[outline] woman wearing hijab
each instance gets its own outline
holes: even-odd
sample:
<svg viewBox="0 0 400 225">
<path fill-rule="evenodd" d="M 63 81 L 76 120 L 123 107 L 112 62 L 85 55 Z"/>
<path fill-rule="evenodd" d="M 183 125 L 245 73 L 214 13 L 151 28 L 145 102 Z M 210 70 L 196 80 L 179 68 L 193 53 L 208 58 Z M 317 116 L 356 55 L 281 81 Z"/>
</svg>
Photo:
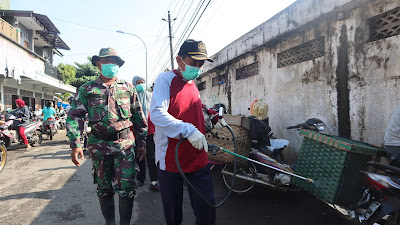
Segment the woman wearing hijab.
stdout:
<svg viewBox="0 0 400 225">
<path fill-rule="evenodd" d="M 15 102 L 18 108 L 11 113 L 12 114 L 18 119 L 13 123 L 14 128 L 15 127 L 17 127 L 18 134 L 19 134 L 23 142 L 27 147 L 26 146 L 26 150 L 30 150 L 31 149 L 31 145 L 29 143 L 25 134 L 25 129 L 24 125 L 29 121 L 30 117 L 30 112 L 28 108 L 25 104 L 25 102 L 21 99 L 16 99 Z"/>
<path fill-rule="evenodd" d="M 142 186 L 145 180 L 146 176 L 146 160 L 148 166 L 150 179 L 151 181 L 150 188 L 155 190 L 159 190 L 158 177 L 158 173 L 157 168 L 155 164 L 155 156 L 154 158 L 155 151 L 155 147 L 153 137 L 154 131 L 154 124 L 152 130 L 151 125 L 152 123 L 148 123 L 149 127 L 146 142 L 146 159 L 138 162 L 140 170 L 136 177 L 138 181 L 138 186 Z M 146 90 L 145 79 L 139 76 L 135 76 L 132 81 L 132 84 L 135 85 L 136 89 L 138 93 L 138 98 L 142 106 L 142 109 L 144 113 L 146 118 L 149 118 L 149 113 L 151 98 L 151 93 Z"/>
</svg>

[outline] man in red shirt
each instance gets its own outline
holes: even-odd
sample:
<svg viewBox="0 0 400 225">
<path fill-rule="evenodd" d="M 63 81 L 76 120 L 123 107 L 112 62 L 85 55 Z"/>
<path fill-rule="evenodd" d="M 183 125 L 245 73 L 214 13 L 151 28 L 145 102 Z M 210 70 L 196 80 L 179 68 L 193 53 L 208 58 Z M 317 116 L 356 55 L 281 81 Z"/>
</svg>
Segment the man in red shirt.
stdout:
<svg viewBox="0 0 400 225">
<path fill-rule="evenodd" d="M 206 60 L 213 62 L 207 55 L 206 49 L 203 42 L 189 39 L 183 43 L 176 59 L 178 66 L 178 70 L 168 71 L 160 74 L 155 82 L 152 100 L 150 110 L 150 117 L 155 126 L 155 136 L 156 160 L 159 170 L 159 179 L 160 189 L 163 205 L 165 218 L 167 225 L 178 225 L 182 223 L 183 180 L 180 175 L 175 162 L 175 148 L 180 139 L 187 138 L 188 141 L 183 142 L 180 146 L 179 158 L 181 167 L 186 176 L 196 189 L 212 203 L 215 203 L 214 190 L 209 169 L 207 152 L 208 150 L 205 135 L 205 124 L 199 92 L 193 80 L 197 78 L 202 72 L 202 66 Z M 196 224 L 207 225 L 214 225 L 216 212 L 215 209 L 207 205 L 193 190 L 189 189 L 189 193 L 193 210 L 196 217 Z"/>
</svg>

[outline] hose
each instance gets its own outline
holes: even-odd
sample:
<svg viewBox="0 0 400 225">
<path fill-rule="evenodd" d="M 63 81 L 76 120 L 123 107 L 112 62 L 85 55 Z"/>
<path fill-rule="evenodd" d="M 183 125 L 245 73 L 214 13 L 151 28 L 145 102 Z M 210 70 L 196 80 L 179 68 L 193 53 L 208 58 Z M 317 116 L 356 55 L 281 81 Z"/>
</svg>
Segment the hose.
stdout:
<svg viewBox="0 0 400 225">
<path fill-rule="evenodd" d="M 176 165 L 179 171 L 179 172 L 183 179 L 193 191 L 203 199 L 210 207 L 217 208 L 223 205 L 227 200 L 231 194 L 236 180 L 237 157 L 237 156 L 234 157 L 234 161 L 233 176 L 232 185 L 230 186 L 228 194 L 225 197 L 221 202 L 217 204 L 213 204 L 196 189 L 190 182 L 185 175 L 180 166 L 178 153 L 179 151 L 179 147 L 181 143 L 187 140 L 187 139 L 183 138 L 185 139 L 180 140 L 176 146 L 175 151 L 175 157 Z M 235 136 L 230 126 L 226 124 L 226 126 L 229 130 L 231 132 L 234 144 L 234 151 L 236 154 L 237 150 L 237 145 Z"/>
</svg>

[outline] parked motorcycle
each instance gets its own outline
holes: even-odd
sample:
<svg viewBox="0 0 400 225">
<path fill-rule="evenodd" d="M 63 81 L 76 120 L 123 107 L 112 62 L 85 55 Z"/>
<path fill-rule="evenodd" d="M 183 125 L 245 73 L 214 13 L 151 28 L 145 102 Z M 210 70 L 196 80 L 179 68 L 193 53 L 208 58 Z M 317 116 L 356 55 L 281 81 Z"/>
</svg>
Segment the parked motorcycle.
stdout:
<svg viewBox="0 0 400 225">
<path fill-rule="evenodd" d="M 385 172 L 385 174 L 380 174 L 375 172 L 365 171 L 360 171 L 364 174 L 369 186 L 364 191 L 363 196 L 357 206 L 359 206 L 355 212 L 362 225 L 383 224 L 387 225 L 392 224 L 400 224 L 399 209 L 400 211 L 400 168 L 376 162 L 369 162 L 368 164 L 374 168 Z"/>
<path fill-rule="evenodd" d="M 42 130 L 43 128 L 42 132 L 46 134 L 50 140 L 53 140 L 54 135 L 58 132 L 55 119 L 54 119 L 50 117 L 46 121 L 42 122 L 44 123 L 44 127 L 43 125 Z"/>
<path fill-rule="evenodd" d="M 58 113 L 57 112 L 55 119 L 56 126 L 58 130 L 62 130 L 66 128 L 66 122 L 67 114 L 63 111 Z"/>
<path fill-rule="evenodd" d="M 12 125 L 14 121 L 14 120 L 18 119 L 14 116 L 15 115 L 9 114 L 5 116 L 5 124 L 1 126 L 0 127 L 0 141 L 3 142 L 6 147 L 8 147 L 14 144 L 18 145 L 23 143 L 17 131 L 18 130 L 12 129 Z M 42 134 L 40 130 L 41 121 L 33 121 L 31 122 L 27 122 L 27 124 L 24 124 L 25 130 L 25 134 L 30 145 L 33 146 L 37 146 L 41 144 L 42 140 Z"/>
</svg>

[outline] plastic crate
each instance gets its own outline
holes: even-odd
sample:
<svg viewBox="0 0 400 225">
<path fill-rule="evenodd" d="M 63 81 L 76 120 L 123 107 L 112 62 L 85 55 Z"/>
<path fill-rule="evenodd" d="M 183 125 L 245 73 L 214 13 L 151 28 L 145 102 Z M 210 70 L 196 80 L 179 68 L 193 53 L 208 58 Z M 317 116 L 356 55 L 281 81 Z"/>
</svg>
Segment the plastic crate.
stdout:
<svg viewBox="0 0 400 225">
<path fill-rule="evenodd" d="M 300 130 L 300 134 L 305 137 L 302 144 L 297 164 L 295 170 L 296 174 L 312 179 L 316 182 L 312 184 L 304 180 L 297 178 L 293 178 L 293 183 L 297 186 L 311 193 L 321 199 L 329 203 L 334 204 L 348 205 L 356 203 L 360 200 L 363 192 L 363 187 L 366 183 L 365 177 L 359 172 L 362 170 L 367 170 L 367 162 L 372 160 L 378 151 L 383 150 L 368 144 L 331 135 L 322 134 L 306 130 Z"/>
</svg>

